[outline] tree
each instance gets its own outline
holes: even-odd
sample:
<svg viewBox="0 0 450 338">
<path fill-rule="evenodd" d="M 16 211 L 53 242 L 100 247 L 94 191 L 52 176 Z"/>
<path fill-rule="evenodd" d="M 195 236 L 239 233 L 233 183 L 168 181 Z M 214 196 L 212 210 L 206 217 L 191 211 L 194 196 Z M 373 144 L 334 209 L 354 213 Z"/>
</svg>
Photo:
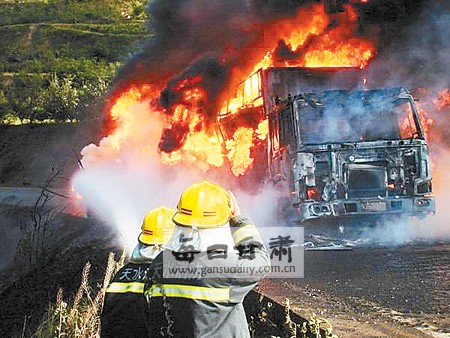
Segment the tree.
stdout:
<svg viewBox="0 0 450 338">
<path fill-rule="evenodd" d="M 43 119 L 43 115 L 42 88 L 44 81 L 43 77 L 40 75 L 35 75 L 21 74 L 21 75 L 13 77 L 9 84 L 5 88 L 4 94 L 8 103 L 7 107 L 9 108 L 11 114 L 20 119 L 22 123 L 29 121 L 32 122 L 38 120 Z"/>
<path fill-rule="evenodd" d="M 53 75 L 50 80 L 47 88 L 42 92 L 43 108 L 48 114 L 50 118 L 58 122 L 63 122 L 69 120 L 73 121 L 76 120 L 76 110 L 80 102 L 79 91 L 74 85 L 73 80 L 73 76 L 67 75 L 61 78 L 55 75 Z"/>
</svg>

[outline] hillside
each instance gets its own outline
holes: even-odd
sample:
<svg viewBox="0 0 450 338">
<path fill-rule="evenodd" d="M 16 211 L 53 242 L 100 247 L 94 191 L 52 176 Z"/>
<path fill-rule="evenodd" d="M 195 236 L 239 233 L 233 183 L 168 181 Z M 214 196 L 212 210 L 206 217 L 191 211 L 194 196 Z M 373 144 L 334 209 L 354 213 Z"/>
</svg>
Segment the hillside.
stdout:
<svg viewBox="0 0 450 338">
<path fill-rule="evenodd" d="M 145 11 L 146 1 L 66 1 L 59 0 L 47 1 L 4 1 L 0 2 L 0 86 L 0 122 L 8 124 L 46 122 L 60 122 L 88 120 L 101 115 L 101 110 L 91 111 L 92 104 L 104 97 L 118 68 L 136 52 L 151 35 L 145 24 L 147 17 Z"/>
<path fill-rule="evenodd" d="M 0 108 L 0 186 L 38 186 L 46 180 L 53 166 L 65 163 L 65 174 L 68 178 L 78 167 L 76 156 L 85 145 L 100 140 L 104 99 L 118 67 L 129 59 L 151 35 L 145 24 L 147 17 L 145 11 L 146 1 L 65 1 L 61 0 L 43 1 L 22 1 L 0 0 Z M 59 185 L 68 185 L 60 180 Z"/>
</svg>

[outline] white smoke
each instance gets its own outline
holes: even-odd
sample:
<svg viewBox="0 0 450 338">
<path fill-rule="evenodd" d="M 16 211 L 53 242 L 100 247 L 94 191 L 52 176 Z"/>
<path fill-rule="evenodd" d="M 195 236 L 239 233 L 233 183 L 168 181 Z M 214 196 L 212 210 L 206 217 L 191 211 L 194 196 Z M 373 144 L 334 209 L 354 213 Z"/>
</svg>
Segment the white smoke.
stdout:
<svg viewBox="0 0 450 338">
<path fill-rule="evenodd" d="M 450 38 L 448 31 L 450 27 L 450 16 L 447 9 L 448 1 L 432 1 L 409 27 L 404 27 L 390 43 L 390 47 L 384 49 L 383 55 L 372 62 L 368 70 L 369 85 L 371 80 L 376 83 L 376 87 L 404 86 L 414 91 L 422 87 L 428 94 L 427 101 L 436 97 L 438 92 L 450 85 L 449 79 L 450 69 L 448 61 L 448 49 Z M 428 216 L 423 219 L 410 218 L 399 221 L 394 218 L 388 219 L 383 224 L 364 232 L 362 236 L 368 238 L 371 243 L 396 245 L 418 241 L 450 240 L 450 196 L 449 192 L 450 186 L 449 158 L 450 152 L 448 145 L 450 141 L 443 136 L 448 124 L 448 112 L 434 112 L 435 107 L 432 102 L 424 102 L 420 100 L 419 105 L 429 110 L 429 118 L 434 119 L 434 126 L 430 128 L 431 139 L 429 146 L 431 150 L 433 183 L 433 190 L 436 200 L 436 214 Z M 419 93 L 418 98 L 423 99 Z"/>
<path fill-rule="evenodd" d="M 83 202 L 87 207 L 89 211 L 107 223 L 117 228 L 121 235 L 125 246 L 130 250 L 136 245 L 143 218 L 148 211 L 163 205 L 175 209 L 181 194 L 189 185 L 209 178 L 198 173 L 181 170 L 177 172 L 166 173 L 170 168 L 149 164 L 148 166 L 133 170 L 118 166 L 107 165 L 100 167 L 80 171 L 73 177 L 73 184 L 76 190 L 83 198 Z M 233 190 L 236 196 L 242 213 L 251 217 L 258 226 L 275 226 L 277 206 L 277 192 L 272 186 L 268 186 L 258 194 L 253 195 L 241 190 Z M 225 189 L 231 188 L 225 184 L 221 184 Z"/>
<path fill-rule="evenodd" d="M 122 235 L 124 245 L 131 250 L 137 243 L 137 238 L 140 232 L 143 218 L 147 212 L 162 205 L 175 208 L 180 193 L 190 181 L 184 183 L 178 178 L 165 180 L 163 175 L 156 169 L 150 166 L 136 170 L 110 166 L 106 165 L 98 168 L 88 169 L 78 172 L 73 179 L 73 184 L 76 190 L 83 198 L 83 202 L 89 211 L 104 221 L 116 227 Z"/>
<path fill-rule="evenodd" d="M 436 215 L 420 223 L 424 233 L 424 237 L 447 240 L 450 239 L 450 177 L 450 149 L 438 148 L 435 147 L 432 154 L 433 168 L 433 188 L 436 198 Z"/>
<path fill-rule="evenodd" d="M 400 220 L 395 217 L 386 218 L 382 224 L 379 224 L 373 228 L 364 230 L 361 236 L 362 239 L 373 245 L 401 245 L 416 242 L 428 242 L 445 241 L 450 240 L 450 202 L 450 173 L 448 169 L 450 165 L 450 151 L 447 149 L 441 149 L 438 153 L 436 150 L 432 159 L 434 164 L 433 169 L 433 190 L 436 201 L 436 214 L 427 216 L 422 219 L 414 217 L 405 217 Z"/>
<path fill-rule="evenodd" d="M 280 191 L 271 183 L 268 183 L 263 186 L 257 194 L 251 194 L 245 191 L 240 190 L 236 191 L 233 191 L 236 196 L 242 214 L 250 216 L 257 226 L 272 227 L 281 226 L 281 224 L 277 224 L 278 199 L 281 195 Z"/>
</svg>

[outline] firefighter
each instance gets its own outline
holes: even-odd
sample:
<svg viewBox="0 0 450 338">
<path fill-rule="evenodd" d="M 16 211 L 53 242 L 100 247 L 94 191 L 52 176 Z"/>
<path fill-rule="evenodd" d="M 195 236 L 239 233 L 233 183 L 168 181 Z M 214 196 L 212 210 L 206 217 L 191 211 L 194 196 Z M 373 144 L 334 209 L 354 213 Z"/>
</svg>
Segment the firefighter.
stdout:
<svg viewBox="0 0 450 338">
<path fill-rule="evenodd" d="M 163 206 L 149 211 L 144 218 L 137 244 L 131 255 L 129 262 L 120 269 L 113 278 L 106 291 L 104 305 L 101 317 L 101 338 L 114 337 L 128 338 L 135 337 L 147 337 L 146 318 L 146 303 L 143 293 L 146 271 L 150 264 L 154 259 L 162 250 L 164 245 L 171 236 L 174 228 L 174 224 L 172 220 L 175 210 Z"/>
<path fill-rule="evenodd" d="M 243 304 L 244 297 L 255 287 L 257 283 L 270 270 L 270 259 L 257 228 L 249 218 L 241 215 L 234 195 L 218 185 L 205 181 L 191 185 L 182 193 L 173 220 L 175 224 L 174 232 L 165 249 L 154 261 L 149 269 L 144 292 L 148 303 L 148 322 L 151 337 L 218 337 L 250 337 Z M 206 275 L 202 273 L 214 269 L 221 272 L 217 275 Z M 255 274 L 238 274 L 247 269 L 254 268 Z M 195 271 L 180 269 L 186 267 L 195 267 Z"/>
</svg>

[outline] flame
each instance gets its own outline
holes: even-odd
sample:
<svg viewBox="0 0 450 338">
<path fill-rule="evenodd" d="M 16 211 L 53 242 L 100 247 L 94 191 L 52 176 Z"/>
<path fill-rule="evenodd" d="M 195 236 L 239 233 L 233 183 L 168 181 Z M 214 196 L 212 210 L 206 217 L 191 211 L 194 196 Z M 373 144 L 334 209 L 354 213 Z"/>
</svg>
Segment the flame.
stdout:
<svg viewBox="0 0 450 338">
<path fill-rule="evenodd" d="M 277 56 L 277 48 L 279 44 L 275 44 L 253 68 L 250 74 L 238 88 L 234 97 L 223 104 L 220 113 L 225 114 L 230 112 L 236 114 L 242 107 L 260 107 L 263 103 L 261 96 L 261 81 L 259 69 L 264 69 L 273 66 L 291 67 L 295 66 L 318 67 L 357 67 L 362 68 L 366 67 L 375 54 L 375 48 L 372 42 L 353 36 L 358 15 L 352 5 L 345 5 L 345 13 L 340 13 L 337 18 L 341 24 L 333 28 L 328 28 L 332 20 L 330 16 L 324 12 L 324 4 L 317 4 L 308 9 L 300 10 L 295 17 L 279 21 L 276 25 L 267 27 L 265 35 L 271 36 L 276 33 L 278 41 L 282 41 L 292 55 L 296 55 L 296 58 L 280 61 Z M 250 156 L 249 146 L 250 142 L 247 138 L 243 144 L 235 142 L 237 138 L 242 138 L 243 129 L 235 133 L 232 140 L 227 143 L 228 157 L 231 164 L 233 173 L 237 176 L 242 175 L 253 162 L 253 159 L 244 157 Z M 260 125 L 252 134 L 262 139 L 266 137 L 268 129 L 267 121 L 262 121 Z M 250 135 L 251 131 L 246 129 L 245 135 Z M 263 126 L 266 133 L 260 133 Z M 310 39 L 310 43 L 306 42 Z"/>
<path fill-rule="evenodd" d="M 439 145 L 446 144 L 448 139 L 447 133 L 448 119 L 448 115 L 442 113 L 448 113 L 450 110 L 450 88 L 442 88 L 433 98 L 429 98 L 425 101 L 428 102 L 427 107 L 432 114 L 429 118 L 433 120 L 432 126 L 431 124 L 432 129 L 430 133 L 430 136 L 433 143 Z"/>
<path fill-rule="evenodd" d="M 76 190 L 74 186 L 72 184 L 70 187 L 70 194 L 73 200 L 74 199 L 76 201 L 82 201 L 83 199 L 82 195 L 78 192 Z"/>
<path fill-rule="evenodd" d="M 268 134 L 269 130 L 268 119 L 265 119 L 259 123 L 257 130 L 255 132 L 259 140 L 263 141 L 264 140 L 265 140 Z"/>
<path fill-rule="evenodd" d="M 266 139 L 268 132 L 268 120 L 266 119 L 259 123 L 256 130 L 246 127 L 240 127 L 235 132 L 232 139 L 226 141 L 226 148 L 228 152 L 227 157 L 231 165 L 231 170 L 235 176 L 243 176 L 254 160 L 251 156 L 251 149 L 259 143 L 259 141 L 263 141 Z"/>
<path fill-rule="evenodd" d="M 422 126 L 423 131 L 425 139 L 428 141 L 432 140 L 431 139 L 431 135 L 430 131 L 434 124 L 434 120 L 430 116 L 430 112 L 424 108 L 420 105 L 418 105 L 419 117 L 420 123 Z"/>
<path fill-rule="evenodd" d="M 375 48 L 372 42 L 364 39 L 352 36 L 358 16 L 354 8 L 349 5 L 345 6 L 346 11 L 340 16 L 343 23 L 322 36 L 314 43 L 310 47 L 305 56 L 305 65 L 308 67 L 359 67 L 362 69 L 368 65 L 369 61 L 375 55 Z"/>
<path fill-rule="evenodd" d="M 358 37 L 353 36 L 358 16 L 355 9 L 350 5 L 345 5 L 345 12 L 339 14 L 336 19 L 341 23 L 334 28 L 328 28 L 332 22 L 331 16 L 325 13 L 323 4 L 315 4 L 310 9 L 300 10 L 293 19 L 287 19 L 277 23 L 276 28 L 279 39 L 284 43 L 295 58 L 279 61 L 276 57 L 276 46 L 272 46 L 272 50 L 268 51 L 262 60 L 253 67 L 252 73 L 260 69 L 265 69 L 271 66 L 298 67 L 356 67 L 365 68 L 375 54 L 375 48 L 372 42 Z M 306 44 L 309 38 L 311 43 Z"/>
<path fill-rule="evenodd" d="M 137 102 L 141 100 L 145 92 L 151 88 L 147 85 L 145 85 L 140 88 L 132 87 L 127 91 L 122 94 L 111 108 L 110 115 L 113 121 L 118 121 L 122 124 L 122 128 L 118 129 L 116 133 L 112 134 L 110 138 L 111 145 L 115 150 L 119 151 L 121 146 L 129 137 L 131 132 L 135 129 L 134 126 L 137 121 L 129 117 L 130 113 L 130 108 Z"/>
<path fill-rule="evenodd" d="M 425 139 L 430 142 L 430 141 L 437 144 L 442 143 L 444 138 L 442 134 L 442 128 L 436 125 L 437 112 L 441 112 L 450 107 L 450 88 L 445 88 L 440 90 L 437 95 L 433 92 L 430 92 L 426 89 L 421 87 L 415 91 L 421 96 L 421 101 L 417 103 L 417 107 L 419 115 L 419 119 L 422 126 Z M 409 123 L 407 117 L 403 122 L 401 128 L 402 131 L 406 131 Z"/>
<path fill-rule="evenodd" d="M 212 165 L 218 167 L 222 166 L 224 162 L 221 143 L 214 130 L 209 130 L 201 112 L 203 102 L 207 100 L 207 94 L 205 90 L 199 87 L 190 87 L 186 88 L 187 85 L 192 86 L 201 82 L 202 78 L 198 76 L 193 78 L 183 80 L 175 87 L 174 91 L 181 91 L 181 102 L 172 107 L 173 111 L 169 116 L 167 122 L 168 126 L 187 126 L 187 133 L 185 139 L 181 148 L 174 151 L 161 153 L 161 163 L 169 165 L 173 165 L 184 162 L 196 165 L 200 170 L 205 171 Z"/>
<path fill-rule="evenodd" d="M 233 136 L 233 140 L 226 140 L 226 148 L 228 152 L 227 156 L 230 162 L 232 171 L 235 176 L 243 176 L 247 169 L 254 160 L 250 156 L 250 150 L 253 144 L 253 132 L 254 132 L 252 128 L 241 127 L 236 130 Z"/>
<path fill-rule="evenodd" d="M 430 139 L 430 130 L 434 124 L 434 120 L 430 117 L 431 113 L 428 108 L 426 104 L 421 104 L 417 103 L 416 105 L 418 113 L 420 123 L 422 127 L 424 137 L 428 142 Z M 406 138 L 413 134 L 417 133 L 415 126 L 412 109 L 409 106 L 408 111 L 408 116 L 405 116 L 400 126 L 400 132 L 402 136 Z M 424 94 L 424 89 L 422 88 L 418 90 Z"/>
<path fill-rule="evenodd" d="M 323 4 L 317 4 L 308 9 L 300 10 L 295 17 L 277 22 L 276 27 L 269 26 L 264 34 L 270 36 L 277 34 L 278 38 L 275 43 L 259 62 L 257 62 L 236 92 L 235 96 L 223 104 L 220 113 L 237 111 L 240 107 L 249 106 L 262 106 L 262 100 L 258 100 L 260 96 L 260 84 L 258 69 L 266 69 L 271 66 L 294 67 L 358 67 L 362 69 L 366 67 L 375 54 L 375 49 L 373 42 L 353 36 L 358 16 L 354 8 L 349 5 L 345 6 L 346 11 L 337 16 L 341 24 L 331 29 L 327 29 L 331 22 L 331 17 L 325 13 Z M 282 41 L 295 58 L 291 58 L 281 61 L 277 59 L 277 53 L 278 41 Z M 308 39 L 312 39 L 310 43 L 306 43 Z"/>
<path fill-rule="evenodd" d="M 205 171 L 212 167 L 222 167 L 226 160 L 230 163 L 232 173 L 236 176 L 244 176 L 255 160 L 252 156 L 252 150 L 260 145 L 266 139 L 268 132 L 268 120 L 260 120 L 250 126 L 243 121 L 236 127 L 231 138 L 223 143 L 219 137 L 215 126 L 215 122 L 208 111 L 213 105 L 207 91 L 203 86 L 203 79 L 201 75 L 182 78 L 170 88 L 175 97 L 168 97 L 169 103 L 163 105 L 159 100 L 161 90 L 168 87 L 168 79 L 158 84 L 133 85 L 119 92 L 116 99 L 112 98 L 109 114 L 115 125 L 115 129 L 96 146 L 91 145 L 82 150 L 84 165 L 110 161 L 121 163 L 125 157 L 150 157 L 155 155 L 163 165 L 174 165 L 182 163 Z M 315 67 L 357 67 L 364 68 L 375 55 L 375 48 L 372 42 L 354 35 L 358 16 L 352 5 L 345 5 L 345 12 L 332 15 L 325 13 L 323 4 L 316 4 L 310 7 L 300 9 L 295 16 L 276 21 L 260 27 L 261 38 L 255 44 L 244 48 L 242 63 L 230 72 L 230 84 L 242 82 L 237 91 L 227 96 L 228 89 L 223 89 L 220 97 L 234 97 L 225 103 L 219 111 L 223 113 L 237 112 L 240 108 L 257 108 L 263 105 L 260 74 L 258 70 L 273 66 L 282 67 L 300 66 Z"/>
<path fill-rule="evenodd" d="M 308 67 L 320 67 L 324 66 L 333 67 L 359 67 L 362 69 L 368 65 L 369 60 L 373 57 L 374 53 L 370 46 L 372 44 L 354 39 L 347 40 L 352 44 L 343 43 L 335 44 L 333 37 L 326 35 L 322 42 L 324 44 L 319 47 L 323 50 L 317 49 L 309 51 L 305 56 L 305 65 Z M 362 48 L 355 48 L 355 46 L 359 46 Z"/>
<path fill-rule="evenodd" d="M 448 107 L 450 107 L 450 90 L 449 88 L 445 88 L 439 92 L 438 97 L 433 100 L 434 103 L 437 110 L 441 111 Z"/>
<path fill-rule="evenodd" d="M 222 150 L 222 146 L 216 135 L 209 135 L 204 130 L 196 133 L 190 133 L 182 149 L 169 153 L 161 153 L 161 162 L 164 164 L 172 165 L 184 162 L 196 165 L 201 171 L 207 171 L 211 165 L 218 167 L 223 166 L 224 160 Z"/>
<path fill-rule="evenodd" d="M 83 156 L 82 162 L 84 167 L 97 166 L 105 163 L 109 164 L 122 163 L 124 156 L 131 157 L 140 157 L 142 153 L 146 153 L 150 149 L 158 142 L 159 135 L 154 131 L 162 129 L 163 121 L 160 114 L 157 114 L 158 110 L 153 106 L 149 109 L 149 100 L 160 92 L 161 88 L 146 84 L 140 85 L 134 84 L 115 95 L 110 98 L 109 116 L 114 123 L 115 127 L 112 133 L 102 139 L 98 146 L 91 144 L 85 147 L 80 154 Z"/>
</svg>

